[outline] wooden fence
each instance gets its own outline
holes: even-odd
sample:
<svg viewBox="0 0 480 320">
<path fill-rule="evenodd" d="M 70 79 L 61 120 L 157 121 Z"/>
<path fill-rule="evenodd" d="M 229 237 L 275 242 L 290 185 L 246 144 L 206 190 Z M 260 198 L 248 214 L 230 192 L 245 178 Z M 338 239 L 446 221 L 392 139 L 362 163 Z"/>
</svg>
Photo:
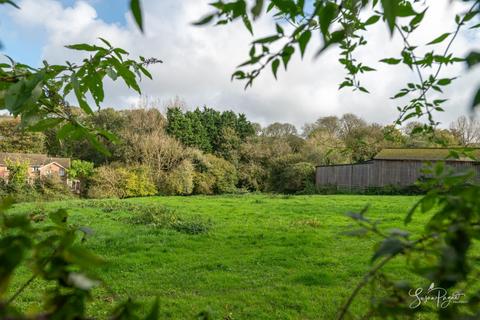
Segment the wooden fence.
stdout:
<svg viewBox="0 0 480 320">
<path fill-rule="evenodd" d="M 397 187 L 407 187 L 413 185 L 422 175 L 421 170 L 426 162 L 410 160 L 373 160 L 368 162 L 356 164 L 325 166 L 318 166 L 316 172 L 316 183 L 317 187 L 335 187 L 341 189 L 357 189 L 378 188 L 390 186 Z M 448 161 L 447 165 L 454 168 L 457 171 L 473 170 L 478 178 L 480 175 L 480 163 L 472 162 Z"/>
</svg>

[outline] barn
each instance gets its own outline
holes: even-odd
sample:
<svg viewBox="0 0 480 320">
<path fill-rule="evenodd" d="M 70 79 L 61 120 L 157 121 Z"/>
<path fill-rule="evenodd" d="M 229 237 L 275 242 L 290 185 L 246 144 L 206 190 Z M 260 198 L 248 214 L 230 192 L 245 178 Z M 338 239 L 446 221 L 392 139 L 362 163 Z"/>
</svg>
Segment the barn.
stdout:
<svg viewBox="0 0 480 320">
<path fill-rule="evenodd" d="M 362 190 L 374 188 L 394 187 L 399 188 L 412 186 L 422 175 L 421 169 L 425 163 L 445 160 L 449 156 L 450 149 L 440 148 L 394 148 L 390 149 L 384 149 L 380 152 L 371 160 L 363 163 L 320 166 L 316 166 L 316 184 L 317 188 L 327 188 L 332 187 L 341 190 Z M 477 176 L 480 176 L 480 162 L 467 157 L 461 157 L 458 159 L 449 159 L 445 161 L 447 165 L 459 171 L 474 170 Z M 476 157 L 480 156 L 480 148 L 473 151 Z"/>
</svg>

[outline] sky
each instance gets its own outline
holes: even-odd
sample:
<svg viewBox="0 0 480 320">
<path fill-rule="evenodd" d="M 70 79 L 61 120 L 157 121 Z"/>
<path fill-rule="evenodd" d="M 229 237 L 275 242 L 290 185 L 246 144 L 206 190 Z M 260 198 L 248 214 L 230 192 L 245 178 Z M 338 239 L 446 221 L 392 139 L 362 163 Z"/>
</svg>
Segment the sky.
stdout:
<svg viewBox="0 0 480 320">
<path fill-rule="evenodd" d="M 37 66 L 45 59 L 52 63 L 62 63 L 66 60 L 74 61 L 81 58 L 80 54 L 66 49 L 65 45 L 84 42 L 95 43 L 100 36 L 130 52 L 132 57 L 142 56 L 159 58 L 165 62 L 151 68 L 155 80 L 144 79 L 141 83 L 143 98 L 126 88 L 123 83 L 107 81 L 104 107 L 127 108 L 144 104 L 163 108 L 176 97 L 180 98 L 188 108 L 207 106 L 220 110 L 232 110 L 246 114 L 249 119 L 264 125 L 274 122 L 289 122 L 300 128 L 305 123 L 314 121 L 319 117 L 353 112 L 370 122 L 390 124 L 397 118 L 396 106 L 402 101 L 388 99 L 408 82 L 416 80 L 416 75 L 403 65 L 390 67 L 377 62 L 382 58 L 398 56 L 402 44 L 398 36 L 390 37 L 384 24 L 380 22 L 368 31 L 368 46 L 357 53 L 356 58 L 377 69 L 377 72 L 365 74 L 360 78 L 372 94 L 363 94 L 346 89 L 339 91 L 338 86 L 345 74 L 338 60 L 338 48 L 329 49 L 317 60 L 313 56 L 320 43 L 315 36 L 304 59 L 294 56 L 287 72 L 280 71 L 278 81 L 267 71 L 250 88 L 244 91 L 244 82 L 231 81 L 230 77 L 236 66 L 247 59 L 251 36 L 240 23 L 219 27 L 196 27 L 191 24 L 210 11 L 207 0 L 143 0 L 146 33 L 140 33 L 128 11 L 128 0 L 19 0 L 20 10 L 4 6 L 0 6 L 0 39 L 3 45 L 2 52 L 21 62 Z M 445 93 L 449 100 L 444 106 L 446 111 L 437 115 L 436 119 L 446 126 L 460 115 L 467 114 L 474 90 L 480 83 L 480 71 L 478 67 L 465 74 L 463 65 L 445 67 L 441 77 L 461 75 Z M 415 45 L 423 45 L 445 32 L 454 31 L 454 15 L 465 8 L 460 1 L 426 0 L 429 10 L 423 26 L 410 40 Z M 457 55 L 463 55 L 473 49 L 480 49 L 480 35 L 472 30 L 460 33 L 452 48 Z M 255 38 L 271 34 L 274 22 L 265 16 L 255 24 Z M 429 48 L 440 52 L 444 49 L 443 44 Z"/>
</svg>

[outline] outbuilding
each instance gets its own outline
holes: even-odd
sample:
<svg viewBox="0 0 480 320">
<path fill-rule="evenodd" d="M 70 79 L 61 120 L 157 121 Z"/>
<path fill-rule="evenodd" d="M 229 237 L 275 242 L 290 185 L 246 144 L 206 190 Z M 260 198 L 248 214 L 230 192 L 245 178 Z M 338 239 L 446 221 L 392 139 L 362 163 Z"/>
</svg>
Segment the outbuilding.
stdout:
<svg viewBox="0 0 480 320">
<path fill-rule="evenodd" d="M 457 159 L 452 158 L 448 158 L 451 149 L 439 148 L 393 148 L 389 149 L 384 149 L 380 152 L 370 161 L 354 164 L 348 164 L 321 166 L 316 166 L 316 184 L 317 188 L 330 187 L 349 190 L 390 187 L 400 188 L 412 186 L 418 179 L 422 177 L 422 169 L 426 163 L 430 162 L 445 161 L 447 165 L 459 171 L 473 170 L 478 178 L 480 175 L 480 162 L 465 156 L 461 156 Z M 480 157 L 480 149 L 476 149 L 471 153 L 476 157 Z"/>
</svg>

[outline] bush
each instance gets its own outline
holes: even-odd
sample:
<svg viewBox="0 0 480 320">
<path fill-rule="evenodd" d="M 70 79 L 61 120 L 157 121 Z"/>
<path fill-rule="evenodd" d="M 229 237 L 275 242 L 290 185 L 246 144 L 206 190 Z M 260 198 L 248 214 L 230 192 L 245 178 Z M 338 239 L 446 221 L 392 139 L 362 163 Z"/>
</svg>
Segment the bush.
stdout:
<svg viewBox="0 0 480 320">
<path fill-rule="evenodd" d="M 91 162 L 80 160 L 73 160 L 68 171 L 68 175 L 70 179 L 78 179 L 80 182 L 80 189 L 79 187 L 80 194 L 84 195 L 85 192 L 88 188 L 89 179 L 90 179 L 94 172 L 94 164 Z"/>
<path fill-rule="evenodd" d="M 223 159 L 210 154 L 196 154 L 194 160 L 196 172 L 194 179 L 194 192 L 198 194 L 213 194 L 232 193 L 236 191 L 236 186 L 238 179 L 236 169 L 231 163 Z"/>
<path fill-rule="evenodd" d="M 199 172 L 195 172 L 194 181 L 194 194 L 203 194 L 210 195 L 214 193 L 213 189 L 215 184 L 215 178 L 213 175 L 205 173 Z"/>
<path fill-rule="evenodd" d="M 169 195 L 188 195 L 192 193 L 194 188 L 194 174 L 195 176 L 194 168 L 192 164 L 189 160 L 183 160 L 180 165 L 170 172 L 161 174 L 158 179 L 157 183 L 158 189 L 162 194 Z"/>
<path fill-rule="evenodd" d="M 313 181 L 315 172 L 315 168 L 312 164 L 301 161 L 301 156 L 297 154 L 278 157 L 271 161 L 270 166 L 268 184 L 268 190 L 283 193 L 294 193 L 303 191 L 309 182 L 307 181 Z"/>
<path fill-rule="evenodd" d="M 157 194 L 157 190 L 151 178 L 150 170 L 144 166 L 117 167 L 111 166 L 103 166 L 96 169 L 91 180 L 91 185 L 88 191 L 88 196 L 92 198 L 117 198 L 138 197 L 149 196 Z"/>
<path fill-rule="evenodd" d="M 285 173 L 285 180 L 284 191 L 288 193 L 301 192 L 306 191 L 307 187 L 310 188 L 314 182 L 315 174 L 315 167 L 311 163 L 303 162 L 298 163 L 294 164 L 287 167 Z"/>
<path fill-rule="evenodd" d="M 258 164 L 251 162 L 252 163 L 241 164 L 238 169 L 238 174 L 239 180 L 238 185 L 240 188 L 244 188 L 250 191 L 262 191 L 266 189 L 266 182 L 268 177 L 268 173 L 266 169 L 262 166 Z"/>
<path fill-rule="evenodd" d="M 151 174 L 149 168 L 145 166 L 137 166 L 139 167 L 127 168 L 129 167 L 119 169 L 125 171 L 124 175 L 126 176 L 125 188 L 126 192 L 126 197 L 139 197 L 157 195 L 157 190 L 151 178 Z"/>
<path fill-rule="evenodd" d="M 23 189 L 28 188 L 28 179 L 29 161 L 16 161 L 6 160 L 6 164 L 8 172 L 8 182 L 6 186 L 8 193 L 20 193 Z"/>
<path fill-rule="evenodd" d="M 34 183 L 34 187 L 38 194 L 42 199 L 49 200 L 56 200 L 67 199 L 73 197 L 73 195 L 70 189 L 66 184 L 59 176 L 55 175 L 49 176 L 43 176 L 36 179 Z"/>
</svg>

